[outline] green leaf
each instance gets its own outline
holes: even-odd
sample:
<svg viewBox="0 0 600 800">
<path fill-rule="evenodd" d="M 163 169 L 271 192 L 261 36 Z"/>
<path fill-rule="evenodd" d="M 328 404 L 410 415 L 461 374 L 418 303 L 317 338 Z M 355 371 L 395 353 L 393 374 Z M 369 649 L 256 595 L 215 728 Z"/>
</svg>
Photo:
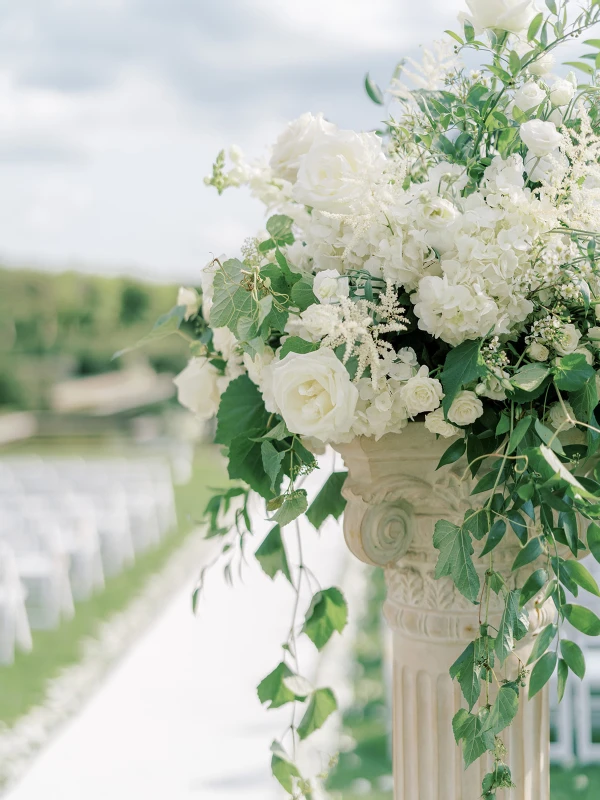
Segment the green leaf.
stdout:
<svg viewBox="0 0 600 800">
<path fill-rule="evenodd" d="M 549 474 L 555 473 L 548 480 L 556 480 L 565 482 L 576 490 L 576 493 L 582 497 L 595 500 L 595 495 L 584 488 L 583 486 L 550 449 L 544 445 L 540 445 L 539 452 L 543 460 L 549 469 Z M 540 470 L 544 467 L 537 459 L 535 465 L 536 469 Z M 532 460 L 534 460 L 535 452 L 531 452 Z"/>
<path fill-rule="evenodd" d="M 503 663 L 512 651 L 516 640 L 520 640 L 526 634 L 528 626 L 528 618 L 526 613 L 521 610 L 519 605 L 520 595 L 519 589 L 508 592 L 505 601 L 505 607 L 502 615 L 495 642 L 495 651 L 500 662 Z"/>
<path fill-rule="evenodd" d="M 233 439 L 253 429 L 265 430 L 269 419 L 261 393 L 248 376 L 243 375 L 230 382 L 222 396 L 217 417 L 217 430 L 215 436 L 215 443 L 229 446 Z"/>
<path fill-rule="evenodd" d="M 469 710 L 471 710 L 480 696 L 481 686 L 480 669 L 475 667 L 475 642 L 470 642 L 463 652 L 451 667 L 449 672 L 450 676 L 453 680 L 458 680 L 462 692 L 468 705 Z"/>
<path fill-rule="evenodd" d="M 338 519 L 344 511 L 346 505 L 346 501 L 342 495 L 342 490 L 348 473 L 344 471 L 330 474 L 323 486 L 311 504 L 307 512 L 307 517 L 313 526 L 318 530 L 329 516 Z"/>
<path fill-rule="evenodd" d="M 316 296 L 314 294 L 311 281 L 306 278 L 303 278 L 295 283 L 292 289 L 291 296 L 292 303 L 301 311 L 305 310 L 310 306 L 318 303 Z"/>
<path fill-rule="evenodd" d="M 591 522 L 587 531 L 587 539 L 588 547 L 595 560 L 600 563 L 600 527 L 598 524 Z"/>
<path fill-rule="evenodd" d="M 461 438 L 450 445 L 442 456 L 436 468 L 439 469 L 444 466 L 454 463 L 460 459 L 466 453 L 466 443 L 464 438 Z"/>
<path fill-rule="evenodd" d="M 579 391 L 570 393 L 569 399 L 573 409 L 575 418 L 593 427 L 586 429 L 588 452 L 588 456 L 594 454 L 597 450 L 600 443 L 600 434 L 595 430 L 598 426 L 594 413 L 598 403 L 598 393 L 595 378 L 587 382 Z"/>
<path fill-rule="evenodd" d="M 530 540 L 517 555 L 514 561 L 511 569 L 513 571 L 534 561 L 545 552 L 544 549 L 541 537 L 537 537 Z"/>
<path fill-rule="evenodd" d="M 596 596 L 600 596 L 600 590 L 596 581 L 583 564 L 575 560 L 564 561 L 561 568 L 565 570 L 572 581 L 585 590 Z"/>
<path fill-rule="evenodd" d="M 530 414 L 521 419 L 514 429 L 510 437 L 507 451 L 507 455 L 509 455 L 515 451 L 532 424 L 533 418 Z"/>
<path fill-rule="evenodd" d="M 544 16 L 541 12 L 535 16 L 530 24 L 527 34 L 527 40 L 529 41 L 534 40 L 542 24 Z"/>
<path fill-rule="evenodd" d="M 231 259 L 224 262 L 214 275 L 214 294 L 210 320 L 212 328 L 227 327 L 237 336 L 240 321 L 245 320 L 248 324 L 245 338 L 255 338 L 250 335 L 252 326 L 258 321 L 259 311 L 258 305 L 252 294 L 242 285 L 247 267 L 237 259 Z"/>
<path fill-rule="evenodd" d="M 263 430 L 252 429 L 236 437 L 229 443 L 228 473 L 230 478 L 243 480 L 256 492 L 262 497 L 266 499 L 272 498 L 273 493 L 270 487 L 270 481 L 264 471 L 260 441 L 255 441 Z"/>
<path fill-rule="evenodd" d="M 559 513 L 558 522 L 559 527 L 563 530 L 569 547 L 574 555 L 576 556 L 578 552 L 578 524 L 575 512 L 571 511 L 563 511 Z"/>
<path fill-rule="evenodd" d="M 555 433 L 545 426 L 536 418 L 534 425 L 536 433 L 541 440 L 555 452 L 561 455 L 564 455 L 564 450 L 561 443 Z"/>
<path fill-rule="evenodd" d="M 483 726 L 483 731 L 490 731 L 495 735 L 497 735 L 512 723 L 518 711 L 519 705 L 519 699 L 518 688 L 515 683 L 510 683 L 502 686 L 499 690 L 495 701 L 491 709 L 488 717 Z"/>
<path fill-rule="evenodd" d="M 459 35 L 454 32 L 450 30 L 445 30 L 445 33 L 455 40 L 458 44 L 462 46 L 464 44 L 464 40 Z"/>
<path fill-rule="evenodd" d="M 457 742 L 463 740 L 463 757 L 466 768 L 489 749 L 493 750 L 494 744 L 494 734 L 490 731 L 483 730 L 487 717 L 471 714 L 464 709 L 460 709 L 453 719 L 453 729 Z"/>
<path fill-rule="evenodd" d="M 466 510 L 463 523 L 463 528 L 477 540 L 481 540 L 487 533 L 489 529 L 488 513 L 486 509 L 482 508 L 476 510 L 472 509 Z"/>
<path fill-rule="evenodd" d="M 451 350 L 447 355 L 440 378 L 444 389 L 443 410 L 447 413 L 454 399 L 462 387 L 472 382 L 486 374 L 487 370 L 480 352 L 481 342 L 468 340 Z"/>
<path fill-rule="evenodd" d="M 558 663 L 557 678 L 557 694 L 558 704 L 562 701 L 564 694 L 568 677 L 568 667 L 567 663 L 563 659 L 559 659 Z"/>
<path fill-rule="evenodd" d="M 515 510 L 510 510 L 506 515 L 510 522 L 512 528 L 515 534 L 523 546 L 527 543 L 528 535 L 528 525 L 521 513 Z"/>
<path fill-rule="evenodd" d="M 280 474 L 282 461 L 285 456 L 285 452 L 279 452 L 269 440 L 263 440 L 261 444 L 261 453 L 264 470 L 271 481 L 271 490 L 275 493 L 277 480 Z"/>
<path fill-rule="evenodd" d="M 583 72 L 589 75 L 593 76 L 595 71 L 594 68 L 584 62 L 564 62 L 564 66 L 570 66 Z"/>
<path fill-rule="evenodd" d="M 542 384 L 550 372 L 549 368 L 536 363 L 530 363 L 520 368 L 514 375 L 511 380 L 512 384 L 527 393 L 532 392 Z"/>
<path fill-rule="evenodd" d="M 119 351 L 114 354 L 111 360 L 116 359 L 127 353 L 163 338 L 177 331 L 183 320 L 186 313 L 186 306 L 175 306 L 167 313 L 159 318 L 150 332 L 141 339 L 135 344 Z"/>
<path fill-rule="evenodd" d="M 438 579 L 444 576 L 450 576 L 458 589 L 465 597 L 475 603 L 477 599 L 480 586 L 480 580 L 472 561 L 473 548 L 468 531 L 448 521 L 442 520 L 436 523 L 433 540 L 434 547 L 440 551 L 435 571 L 435 578 Z"/>
<path fill-rule="evenodd" d="M 547 571 L 543 567 L 533 572 L 531 576 L 529 577 L 520 591 L 520 599 L 519 603 L 522 608 L 525 605 L 543 589 L 547 582 L 549 577 Z"/>
<path fill-rule="evenodd" d="M 257 690 L 259 699 L 262 704 L 269 703 L 268 708 L 272 709 L 280 707 L 290 702 L 294 702 L 297 696 L 284 685 L 284 679 L 293 675 L 293 673 L 283 661 L 259 684 Z"/>
<path fill-rule="evenodd" d="M 586 668 L 585 657 L 581 648 L 573 641 L 562 639 L 560 645 L 563 658 L 573 673 L 581 679 L 584 679 Z"/>
<path fill-rule="evenodd" d="M 307 709 L 298 727 L 297 731 L 301 740 L 305 739 L 313 732 L 321 728 L 330 715 L 337 709 L 337 703 L 333 692 L 328 688 L 323 688 L 315 691 L 311 698 Z"/>
<path fill-rule="evenodd" d="M 289 795 L 293 795 L 294 791 L 293 778 L 300 778 L 301 775 L 297 767 L 290 761 L 288 756 L 278 743 L 274 742 L 271 748 L 273 754 L 271 764 L 272 773 L 283 788 Z"/>
<path fill-rule="evenodd" d="M 292 583 L 284 544 L 279 526 L 274 526 L 264 539 L 262 543 L 256 551 L 255 556 L 264 572 L 273 580 L 279 571 Z"/>
<path fill-rule="evenodd" d="M 280 355 L 280 359 L 283 359 L 287 354 L 291 352 L 303 354 L 315 351 L 319 349 L 319 344 L 308 342 L 300 337 L 290 336 L 286 340 L 282 346 Z"/>
<path fill-rule="evenodd" d="M 379 105 L 384 105 L 384 96 L 382 91 L 378 85 L 373 81 L 368 72 L 365 77 L 365 87 L 367 94 L 371 100 L 375 103 Z"/>
<path fill-rule="evenodd" d="M 582 43 L 591 46 L 597 49 L 600 49 L 600 39 L 593 39 L 589 40 L 586 40 Z"/>
<path fill-rule="evenodd" d="M 588 380 L 595 378 L 595 371 L 591 365 L 587 363 L 585 355 L 581 353 L 572 353 L 559 359 L 554 369 L 554 382 L 560 390 L 570 392 L 581 390 Z"/>
<path fill-rule="evenodd" d="M 556 667 L 558 658 L 556 652 L 548 652 L 538 660 L 533 669 L 530 677 L 529 688 L 529 699 L 535 696 L 547 683 L 550 679 Z"/>
<path fill-rule="evenodd" d="M 573 604 L 567 604 L 562 606 L 562 610 L 566 618 L 576 629 L 585 634 L 591 636 L 596 636 L 600 635 L 600 618 L 593 612 L 589 609 L 579 605 Z"/>
<path fill-rule="evenodd" d="M 495 549 L 502 540 L 506 532 L 506 522 L 502 519 L 497 519 L 490 530 L 484 547 L 480 554 L 480 558 Z"/>
<path fill-rule="evenodd" d="M 274 215 L 269 218 L 266 224 L 266 228 L 268 232 L 275 241 L 280 241 L 284 240 L 286 244 L 292 230 L 293 220 L 289 217 L 285 215 Z M 211 311 L 211 325 L 212 323 L 212 309 Z"/>
<path fill-rule="evenodd" d="M 310 606 L 306 614 L 305 622 L 302 630 L 313 642 L 318 650 L 322 649 L 329 640 L 335 631 L 341 633 L 346 625 L 348 613 L 347 605 L 343 595 L 339 589 L 333 587 L 318 592 L 313 596 Z"/>
<path fill-rule="evenodd" d="M 290 523 L 306 512 L 308 506 L 306 489 L 299 489 L 285 496 L 284 501 L 271 520 L 275 522 L 282 528 Z"/>
<path fill-rule="evenodd" d="M 549 624 L 542 629 L 539 634 L 536 635 L 531 653 L 527 662 L 528 665 L 538 660 L 546 651 L 558 632 L 557 626 L 553 624 Z"/>
<path fill-rule="evenodd" d="M 521 60 L 519 54 L 514 50 L 509 53 L 509 66 L 512 74 L 516 75 L 520 72 L 521 68 Z"/>
</svg>

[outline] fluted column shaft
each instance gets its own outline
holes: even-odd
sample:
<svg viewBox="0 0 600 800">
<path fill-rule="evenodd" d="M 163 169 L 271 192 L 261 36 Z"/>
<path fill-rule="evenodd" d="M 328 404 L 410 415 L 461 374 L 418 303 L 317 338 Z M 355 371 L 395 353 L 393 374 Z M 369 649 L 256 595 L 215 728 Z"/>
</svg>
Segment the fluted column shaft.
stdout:
<svg viewBox="0 0 600 800">
<path fill-rule="evenodd" d="M 449 441 L 439 441 L 420 424 L 411 423 L 401 435 L 388 435 L 378 442 L 362 438 L 339 447 L 349 471 L 344 491 L 348 503 L 344 522 L 345 537 L 352 552 L 367 563 L 384 567 L 388 594 L 383 611 L 393 632 L 393 740 L 395 800 L 478 800 L 481 796 L 481 781 L 491 765 L 491 757 L 475 762 L 466 772 L 452 732 L 452 718 L 463 703 L 458 685 L 451 680 L 448 670 L 470 641 L 477 637 L 479 625 L 478 610 L 458 592 L 450 578 L 433 578 L 438 553 L 433 546 L 434 525 L 441 518 L 461 524 L 466 510 L 482 503 L 481 497 L 470 497 L 472 483 L 462 463 L 436 471 L 436 466 Z M 549 724 L 548 691 L 544 689 L 529 702 L 523 689 L 518 716 L 504 736 L 516 789 L 504 792 L 504 800 L 549 800 Z M 526 662 L 537 632 L 553 618 L 554 607 L 551 601 L 541 609 L 531 604 L 529 635 L 518 644 L 518 656 Z M 509 569 L 521 545 L 509 533 L 494 553 L 495 567 L 511 585 L 515 580 Z M 503 601 L 492 595 L 490 623 L 498 625 Z M 517 661 L 513 656 L 506 661 L 506 677 L 515 677 Z M 483 578 L 485 565 L 476 567 Z M 521 585 L 526 576 L 519 575 Z"/>
</svg>

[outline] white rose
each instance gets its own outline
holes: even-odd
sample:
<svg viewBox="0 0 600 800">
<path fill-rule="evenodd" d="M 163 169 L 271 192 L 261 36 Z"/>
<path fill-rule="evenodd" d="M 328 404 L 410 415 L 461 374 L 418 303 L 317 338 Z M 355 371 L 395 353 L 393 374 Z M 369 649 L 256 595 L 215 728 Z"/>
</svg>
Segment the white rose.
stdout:
<svg viewBox="0 0 600 800">
<path fill-rule="evenodd" d="M 522 86 L 515 94 L 514 98 L 514 102 L 518 109 L 525 112 L 540 105 L 546 98 L 546 92 L 534 81 L 529 81 Z"/>
<path fill-rule="evenodd" d="M 531 74 L 539 77 L 548 74 L 552 69 L 555 63 L 555 58 L 552 52 L 546 52 L 529 65 L 528 69 Z"/>
<path fill-rule="evenodd" d="M 248 353 L 243 353 L 243 363 L 248 373 L 249 377 L 260 389 L 263 383 L 263 373 L 265 368 L 273 362 L 274 358 L 274 352 L 271 347 L 265 346 L 263 353 L 258 353 L 253 357 Z"/>
<path fill-rule="evenodd" d="M 536 9 L 533 0 L 466 0 L 470 13 L 469 17 L 477 33 L 487 29 L 496 29 L 516 33 L 520 33 L 527 30 L 536 13 Z"/>
<path fill-rule="evenodd" d="M 550 99 L 553 105 L 557 107 L 565 106 L 569 104 L 573 98 L 575 93 L 575 88 L 570 80 L 566 79 L 557 79 L 550 88 Z"/>
<path fill-rule="evenodd" d="M 180 287 L 178 292 L 176 306 L 185 306 L 186 310 L 183 319 L 188 320 L 197 313 L 199 306 L 200 299 L 195 289 L 187 287 Z"/>
<path fill-rule="evenodd" d="M 573 324 L 567 324 L 562 327 L 561 331 L 561 335 L 558 341 L 554 343 L 554 350 L 560 355 L 567 355 L 574 352 L 577 348 L 582 334 Z"/>
<path fill-rule="evenodd" d="M 564 406 L 559 402 L 555 402 L 548 410 L 547 416 L 550 424 L 555 430 L 560 429 L 564 431 L 573 428 L 575 424 L 568 418 L 575 419 L 575 415 L 571 406 L 568 402 L 564 402 Z"/>
<path fill-rule="evenodd" d="M 529 347 L 527 351 L 530 357 L 534 360 L 540 362 L 546 361 L 549 357 L 549 349 L 545 346 L 539 342 L 533 342 Z"/>
<path fill-rule="evenodd" d="M 533 182 L 539 182 L 554 183 L 561 178 L 565 170 L 568 166 L 568 161 L 564 155 L 557 149 L 545 156 L 538 156 L 530 151 L 527 155 L 524 162 L 524 167 L 529 179 Z"/>
<path fill-rule="evenodd" d="M 538 156 L 546 156 L 556 149 L 562 141 L 562 137 L 552 122 L 534 119 L 524 123 L 520 126 L 520 137 L 530 152 Z"/>
<path fill-rule="evenodd" d="M 474 391 L 463 390 L 457 394 L 451 405 L 447 415 L 449 421 L 457 425 L 462 426 L 471 424 L 482 415 L 484 410 L 482 402 Z"/>
<path fill-rule="evenodd" d="M 179 402 L 194 413 L 201 420 L 207 421 L 216 415 L 219 407 L 221 391 L 223 387 L 223 377 L 215 367 L 205 357 L 198 357 L 190 360 L 188 364 L 182 372 L 173 379 L 177 389 Z"/>
<path fill-rule="evenodd" d="M 600 349 L 600 327 L 595 326 L 589 328 L 587 335 L 593 346 Z"/>
<path fill-rule="evenodd" d="M 417 375 L 411 378 L 404 384 L 400 390 L 400 398 L 406 408 L 409 417 L 414 417 L 421 413 L 432 411 L 439 407 L 443 394 L 441 383 L 436 379 L 428 378 L 428 368 L 425 366 L 420 369 Z"/>
<path fill-rule="evenodd" d="M 324 442 L 335 442 L 347 438 L 353 423 L 358 399 L 358 390 L 351 380 L 345 367 L 328 347 L 314 352 L 303 354 L 291 353 L 272 367 L 273 391 L 276 404 L 289 430 L 302 435 L 315 437 Z"/>
<path fill-rule="evenodd" d="M 342 298 L 347 298 L 349 295 L 349 279 L 340 275 L 337 270 L 324 270 L 316 274 L 314 281 L 313 291 L 320 303 L 324 304 L 337 303 Z"/>
<path fill-rule="evenodd" d="M 312 115 L 309 111 L 288 124 L 284 131 L 279 136 L 273 148 L 270 163 L 273 172 L 276 177 L 292 182 L 296 181 L 301 157 L 307 153 L 317 138 L 324 133 L 335 133 L 336 126 L 326 121 L 322 114 Z"/>
<path fill-rule="evenodd" d="M 427 198 L 419 204 L 418 211 L 420 219 L 425 227 L 432 230 L 443 230 L 451 226 L 458 216 L 459 212 L 451 202 L 441 197 L 434 197 L 430 199 Z"/>
<path fill-rule="evenodd" d="M 301 159 L 297 182 L 293 189 L 294 199 L 307 206 L 332 213 L 350 214 L 360 211 L 371 198 L 373 185 L 380 178 L 386 163 L 382 148 L 381 139 L 374 133 L 358 133 L 351 131 L 340 131 L 335 134 L 323 135 L 318 138 L 307 153 Z"/>
<path fill-rule="evenodd" d="M 439 408 L 438 409 L 430 413 L 425 417 L 424 424 L 426 429 L 433 433 L 446 438 L 458 435 L 462 436 L 464 433 L 461 429 L 456 427 L 445 420 L 443 409 Z"/>
</svg>

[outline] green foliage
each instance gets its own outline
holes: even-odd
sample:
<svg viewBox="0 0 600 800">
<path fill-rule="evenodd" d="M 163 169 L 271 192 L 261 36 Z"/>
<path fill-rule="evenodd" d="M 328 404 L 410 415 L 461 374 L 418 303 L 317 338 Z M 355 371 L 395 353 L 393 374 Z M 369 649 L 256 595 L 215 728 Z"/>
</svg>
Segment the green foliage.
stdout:
<svg viewBox="0 0 600 800">
<path fill-rule="evenodd" d="M 316 690 L 310 698 L 308 706 L 302 719 L 298 727 L 298 736 L 303 740 L 322 727 L 331 714 L 337 709 L 337 703 L 334 695 L 330 688 L 322 688 Z"/>
<path fill-rule="evenodd" d="M 245 283 L 247 268 L 243 263 L 236 259 L 231 259 L 224 262 L 215 273 L 214 282 L 214 296 L 211 311 L 211 324 L 214 328 L 227 327 L 242 339 L 251 339 L 256 336 L 257 330 L 254 326 L 258 324 L 259 312 L 258 300 L 248 288 Z M 239 328 L 240 322 L 250 320 L 253 324 L 240 332 Z"/>
<path fill-rule="evenodd" d="M 346 505 L 346 501 L 342 495 L 342 490 L 347 476 L 347 472 L 333 472 L 328 477 L 323 486 L 311 504 L 306 514 L 307 518 L 316 529 L 320 528 L 328 517 L 331 516 L 335 519 L 339 519 L 344 510 Z"/>
<path fill-rule="evenodd" d="M 303 631 L 313 642 L 319 651 L 325 646 L 335 631 L 342 632 L 347 622 L 348 610 L 346 602 L 340 590 L 333 587 L 318 592 L 314 595 L 306 615 Z"/>
<path fill-rule="evenodd" d="M 277 525 L 272 528 L 256 551 L 255 556 L 265 573 L 273 579 L 280 571 L 291 583 L 291 579 L 285 546 L 281 534 L 281 528 Z"/>
<path fill-rule="evenodd" d="M 215 439 L 217 443 L 229 446 L 236 437 L 244 437 L 244 432 L 266 430 L 269 416 L 264 406 L 264 401 L 257 387 L 245 374 L 231 381 L 222 396 L 217 418 L 217 428 Z"/>
<path fill-rule="evenodd" d="M 446 358 L 440 379 L 444 388 L 443 410 L 447 413 L 454 399 L 463 386 L 486 374 L 487 370 L 480 351 L 482 346 L 478 340 L 473 341 L 466 341 L 450 351 Z"/>
<path fill-rule="evenodd" d="M 306 490 L 300 489 L 287 494 L 284 498 L 282 504 L 272 518 L 280 527 L 284 527 L 299 517 L 306 512 L 308 505 Z"/>
<path fill-rule="evenodd" d="M 296 698 L 293 692 L 286 686 L 284 682 L 286 678 L 290 677 L 294 674 L 285 663 L 281 662 L 268 676 L 263 679 L 257 688 L 258 697 L 261 703 L 268 704 L 268 708 L 272 709 L 280 707 L 288 703 L 293 702 Z"/>
<path fill-rule="evenodd" d="M 447 575 L 451 577 L 459 591 L 468 599 L 476 602 L 480 586 L 480 581 L 473 563 L 472 556 L 474 552 L 470 535 L 464 528 L 443 520 L 436 523 L 433 541 L 434 547 L 440 551 L 435 573 L 436 579 Z"/>
</svg>

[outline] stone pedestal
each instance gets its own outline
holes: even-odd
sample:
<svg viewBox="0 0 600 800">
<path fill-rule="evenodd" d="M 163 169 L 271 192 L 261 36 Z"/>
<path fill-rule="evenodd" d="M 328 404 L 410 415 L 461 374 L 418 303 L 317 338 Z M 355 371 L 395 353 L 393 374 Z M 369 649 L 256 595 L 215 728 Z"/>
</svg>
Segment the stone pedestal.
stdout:
<svg viewBox="0 0 600 800">
<path fill-rule="evenodd" d="M 450 440 L 438 440 L 419 423 L 411 423 L 401 435 L 388 435 L 378 442 L 362 438 L 338 447 L 350 472 L 343 492 L 348 502 L 343 529 L 349 548 L 361 561 L 384 568 L 388 592 L 384 612 L 393 632 L 393 716 L 394 800 L 478 800 L 481 795 L 481 780 L 492 764 L 476 762 L 465 773 L 460 749 L 454 741 L 451 720 L 462 703 L 459 686 L 450 679 L 448 670 L 470 640 L 475 639 L 479 625 L 478 610 L 457 591 L 450 578 L 433 579 L 438 553 L 432 542 L 435 523 L 440 519 L 461 523 L 467 508 L 480 507 L 486 496 L 469 497 L 473 485 L 463 460 L 436 472 L 436 467 Z M 547 687 L 530 702 L 522 689 L 519 714 L 504 739 L 516 789 L 498 793 L 505 800 L 549 800 L 549 708 Z M 551 601 L 540 609 L 531 603 L 529 635 L 519 643 L 518 655 L 526 662 L 537 632 L 554 618 L 555 610 Z M 494 553 L 495 568 L 502 572 L 512 589 L 515 578 L 509 571 L 520 544 L 510 530 Z M 501 604 L 492 593 L 491 623 L 498 626 Z M 505 675 L 512 678 L 516 673 L 516 661 L 507 660 Z M 481 580 L 489 561 L 477 565 Z M 518 581 L 522 585 L 527 576 L 521 573 Z M 474 541 L 476 552 L 483 547 Z"/>
</svg>

